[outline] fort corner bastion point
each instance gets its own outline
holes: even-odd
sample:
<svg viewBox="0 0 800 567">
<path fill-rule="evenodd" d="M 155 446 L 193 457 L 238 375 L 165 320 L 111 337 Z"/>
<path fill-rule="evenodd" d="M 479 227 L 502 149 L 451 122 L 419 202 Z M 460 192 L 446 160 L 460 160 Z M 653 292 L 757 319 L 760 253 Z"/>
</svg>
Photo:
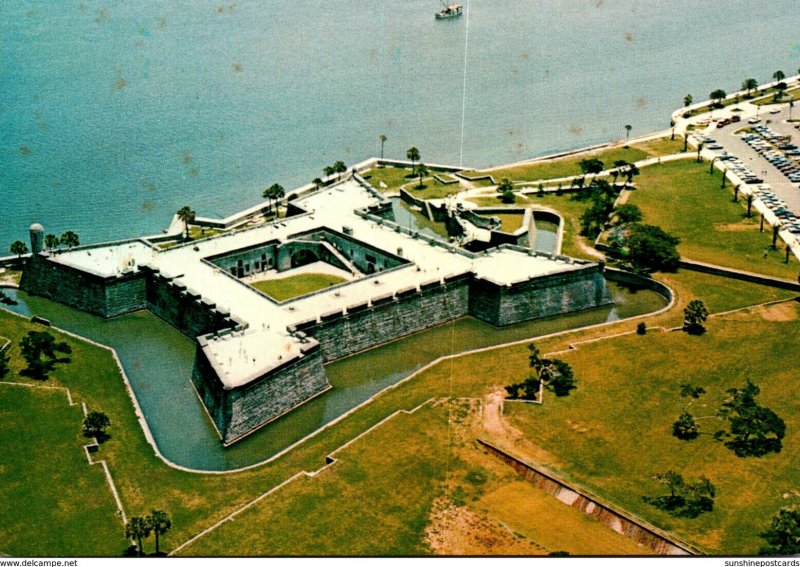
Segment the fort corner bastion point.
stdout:
<svg viewBox="0 0 800 567">
<path fill-rule="evenodd" d="M 159 250 L 145 238 L 85 246 L 54 252 L 42 251 L 42 226 L 31 226 L 32 254 L 21 281 L 21 289 L 107 318 L 147 308 L 197 342 L 192 382 L 225 446 L 240 439 L 288 411 L 331 388 L 323 364 L 413 332 L 468 315 L 498 326 L 585 309 L 611 303 L 602 264 L 537 252 L 509 244 L 475 254 L 405 228 L 385 218 L 391 203 L 355 174 L 349 179 L 315 191 L 288 203 L 287 218 Z M 312 262 L 323 262 L 351 275 L 350 281 L 279 303 L 241 280 L 265 272 L 288 274 Z"/>
</svg>

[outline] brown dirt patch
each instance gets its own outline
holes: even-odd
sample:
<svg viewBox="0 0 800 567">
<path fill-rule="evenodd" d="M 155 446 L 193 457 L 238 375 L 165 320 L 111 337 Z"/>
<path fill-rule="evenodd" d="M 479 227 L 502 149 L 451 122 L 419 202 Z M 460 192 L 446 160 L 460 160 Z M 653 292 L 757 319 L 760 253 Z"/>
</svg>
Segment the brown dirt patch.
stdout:
<svg viewBox="0 0 800 567">
<path fill-rule="evenodd" d="M 546 551 L 523 536 L 517 535 L 501 523 L 493 520 L 467 507 L 448 504 L 446 500 L 440 498 L 435 502 L 429 518 L 429 524 L 426 530 L 426 540 L 436 555 L 545 555 Z"/>
<path fill-rule="evenodd" d="M 759 224 L 750 224 L 742 223 L 730 224 L 720 223 L 714 225 L 715 230 L 723 232 L 740 232 L 755 231 L 759 230 Z"/>
<path fill-rule="evenodd" d="M 760 310 L 760 314 L 762 318 L 768 321 L 784 322 L 797 320 L 800 315 L 798 311 L 800 307 L 796 302 L 788 302 L 766 307 Z"/>
</svg>

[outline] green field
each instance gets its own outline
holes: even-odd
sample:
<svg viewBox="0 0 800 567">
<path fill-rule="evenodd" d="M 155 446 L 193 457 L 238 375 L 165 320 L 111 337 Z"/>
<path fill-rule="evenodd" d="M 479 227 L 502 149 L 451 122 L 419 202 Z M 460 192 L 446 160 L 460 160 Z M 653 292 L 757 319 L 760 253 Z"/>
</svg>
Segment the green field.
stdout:
<svg viewBox="0 0 800 567">
<path fill-rule="evenodd" d="M 522 227 L 524 216 L 524 214 L 512 213 L 488 213 L 481 216 L 484 216 L 488 218 L 493 217 L 497 218 L 501 221 L 500 230 L 504 232 L 511 233 Z"/>
<path fill-rule="evenodd" d="M 519 553 L 542 554 L 563 549 L 573 554 L 634 554 L 647 552 L 642 547 L 527 483 L 519 482 L 512 469 L 484 454 L 474 443 L 475 420 L 479 413 L 477 404 L 462 400 L 447 404 L 426 405 L 411 415 L 399 415 L 336 455 L 337 464 L 312 479 L 303 478 L 280 490 L 184 550 L 185 555 L 212 556 L 226 554 L 232 541 L 245 555 L 421 555 L 433 552 L 423 537 L 436 500 L 447 502 L 451 515 L 467 510 L 485 517 L 498 518 L 515 533 L 509 538 L 533 544 Z M 475 528 L 478 538 L 496 535 L 480 525 Z M 280 529 L 258 530 L 252 526 L 280 526 Z M 540 521 L 545 513 L 548 522 Z"/>
<path fill-rule="evenodd" d="M 739 204 L 732 202 L 731 184 L 721 190 L 721 173 L 715 170 L 713 175 L 709 175 L 709 165 L 689 159 L 650 166 L 642 169 L 641 174 L 635 179 L 637 187 L 627 202 L 637 205 L 644 212 L 644 223 L 657 225 L 680 238 L 679 252 L 686 258 L 779 277 L 795 280 L 800 266 L 794 257 L 786 264 L 784 250 L 770 251 L 772 231 L 768 226 L 763 233 L 759 232 L 759 220 L 756 212 L 750 220 L 746 218 L 741 196 Z"/>
<path fill-rule="evenodd" d="M 22 556 L 74 555 L 120 555 L 129 544 L 123 536 L 122 524 L 101 467 L 89 465 L 81 445 L 91 442 L 81 435 L 82 412 L 80 406 L 70 406 L 64 391 L 1 384 L 0 389 L 0 440 L 4 452 L 0 460 L 0 483 L 2 487 L 0 514 L 4 519 L 0 526 L 0 553 Z"/>
<path fill-rule="evenodd" d="M 418 199 L 439 199 L 464 190 L 460 183 L 445 184 L 437 180 L 432 176 L 423 178 L 423 186 L 419 187 L 419 179 L 411 174 L 411 168 L 398 168 L 387 166 L 380 168 L 374 168 L 364 173 L 364 177 L 380 192 L 398 192 L 402 187 Z M 450 175 L 440 173 L 436 170 L 430 169 L 431 174 L 437 173 L 445 179 L 456 179 Z M 388 186 L 384 188 L 380 187 L 381 181 Z"/>
<path fill-rule="evenodd" d="M 347 281 L 346 279 L 335 275 L 320 273 L 309 273 L 307 274 L 299 274 L 276 279 L 265 280 L 251 283 L 251 286 L 268 295 L 277 301 L 284 301 L 326 288 L 333 285 Z"/>
<path fill-rule="evenodd" d="M 757 535 L 768 526 L 769 519 L 780 507 L 799 503 L 797 457 L 800 446 L 800 397 L 796 396 L 795 369 L 788 361 L 800 329 L 800 310 L 794 302 L 750 314 L 737 313 L 708 321 L 708 333 L 699 337 L 680 332 L 650 332 L 645 336 L 632 335 L 580 346 L 576 351 L 558 355 L 574 367 L 580 386 L 569 398 L 547 400 L 543 406 L 515 404 L 507 408 L 511 423 L 544 450 L 540 459 L 561 474 L 622 507 L 717 554 L 753 554 L 763 542 Z M 761 387 L 760 403 L 776 411 L 788 423 L 783 452 L 759 458 L 740 458 L 710 436 L 722 423 L 713 417 L 699 421 L 703 435 L 691 442 L 679 441 L 671 435 L 671 425 L 686 402 L 678 396 L 678 384 L 687 381 L 705 388 L 707 393 L 690 408 L 697 417 L 715 414 L 727 388 L 740 387 L 748 377 Z M 673 469 L 690 477 L 706 475 L 718 489 L 715 510 L 696 519 L 676 519 L 643 503 L 641 497 L 660 493 L 660 487 L 648 479 L 652 473 Z M 520 368 L 519 375 L 526 373 L 526 350 L 509 353 L 508 363 Z"/>
<path fill-rule="evenodd" d="M 604 162 L 605 168 L 612 168 L 615 161 L 622 160 L 633 162 L 647 158 L 649 155 L 647 151 L 634 147 L 614 147 L 614 148 L 590 152 L 586 152 L 562 158 L 489 170 L 473 170 L 463 172 L 468 176 L 477 176 L 489 174 L 498 182 L 504 178 L 508 178 L 512 181 L 533 181 L 574 176 L 582 174 L 578 163 L 583 159 L 596 158 Z"/>
</svg>

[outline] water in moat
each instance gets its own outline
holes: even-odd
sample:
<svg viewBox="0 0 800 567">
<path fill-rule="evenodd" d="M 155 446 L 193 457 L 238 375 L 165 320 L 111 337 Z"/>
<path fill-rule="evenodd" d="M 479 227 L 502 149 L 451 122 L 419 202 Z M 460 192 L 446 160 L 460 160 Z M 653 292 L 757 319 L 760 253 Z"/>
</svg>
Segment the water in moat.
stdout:
<svg viewBox="0 0 800 567">
<path fill-rule="evenodd" d="M 222 446 L 190 383 L 195 347 L 195 343 L 149 312 L 139 312 L 108 320 L 72 309 L 41 297 L 34 297 L 16 289 L 5 291 L 19 303 L 9 309 L 26 316 L 37 315 L 48 319 L 54 325 L 114 348 L 117 352 L 162 455 L 176 464 L 199 470 L 230 470 L 262 461 L 301 439 L 383 389 L 399 381 L 432 360 L 444 355 L 652 312 L 666 305 L 666 299 L 650 290 L 632 290 L 610 283 L 615 305 L 499 328 L 468 317 L 421 332 L 327 365 L 326 369 L 333 389 L 300 407 L 229 448 Z"/>
<path fill-rule="evenodd" d="M 557 252 L 558 234 L 558 225 L 550 221 L 541 219 L 534 219 L 535 229 L 536 229 L 535 238 L 534 249 L 538 251 L 548 253 Z"/>
</svg>

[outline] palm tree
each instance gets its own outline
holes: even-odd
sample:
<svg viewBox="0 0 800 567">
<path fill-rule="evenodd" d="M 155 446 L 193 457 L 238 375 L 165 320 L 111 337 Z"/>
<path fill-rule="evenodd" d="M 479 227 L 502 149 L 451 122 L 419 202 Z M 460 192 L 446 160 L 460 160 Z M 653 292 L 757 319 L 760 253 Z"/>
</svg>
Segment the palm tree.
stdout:
<svg viewBox="0 0 800 567">
<path fill-rule="evenodd" d="M 739 185 L 735 185 L 734 188 L 734 193 L 733 202 L 738 202 L 738 196 L 740 187 Z"/>
<path fill-rule="evenodd" d="M 265 189 L 262 196 L 269 200 L 269 208 L 272 209 L 273 207 L 273 200 L 282 198 L 285 193 L 283 187 L 279 184 L 276 183 Z"/>
<path fill-rule="evenodd" d="M 412 170 L 417 160 L 419 160 L 421 157 L 419 150 L 415 147 L 412 147 L 407 150 L 407 157 L 412 163 Z"/>
<path fill-rule="evenodd" d="M 325 177 L 329 178 L 331 176 L 335 173 L 335 170 L 333 166 L 324 166 L 323 170 Z"/>
<path fill-rule="evenodd" d="M 704 144 L 703 142 L 700 142 L 697 147 L 697 155 L 696 162 L 699 163 L 701 162 L 701 152 L 703 148 Z"/>
<path fill-rule="evenodd" d="M 75 246 L 79 246 L 79 237 L 77 233 L 70 230 L 61 235 L 60 240 L 62 244 L 66 245 L 70 249 Z"/>
<path fill-rule="evenodd" d="M 414 166 L 414 173 L 418 176 L 419 180 L 419 188 L 422 188 L 423 184 L 423 180 L 424 176 L 428 175 L 429 172 L 427 167 L 424 163 L 420 163 Z"/>
<path fill-rule="evenodd" d="M 272 186 L 273 190 L 273 197 L 275 200 L 275 213 L 277 217 L 280 207 L 280 201 L 284 198 L 285 194 L 285 190 L 280 184 L 275 184 Z"/>
<path fill-rule="evenodd" d="M 338 178 L 341 179 L 341 174 L 346 172 L 347 171 L 347 167 L 343 161 L 336 161 L 333 165 L 334 172 L 338 174 Z"/>
<path fill-rule="evenodd" d="M 146 519 L 147 524 L 155 535 L 155 555 L 159 555 L 159 536 L 164 534 L 171 529 L 171 521 L 166 512 L 158 510 L 153 510 L 151 513 Z"/>
<path fill-rule="evenodd" d="M 756 90 L 758 86 L 758 82 L 753 78 L 748 78 L 743 81 L 741 86 L 742 90 L 746 90 L 749 97 L 753 90 Z"/>
<path fill-rule="evenodd" d="M 384 157 L 384 145 L 387 140 L 387 136 L 383 134 L 382 133 L 379 137 L 379 138 L 381 145 L 380 159 L 382 160 Z"/>
<path fill-rule="evenodd" d="M 753 199 L 754 198 L 752 193 L 747 195 L 747 213 L 746 215 L 749 219 L 751 216 L 751 210 Z"/>
<path fill-rule="evenodd" d="M 630 124 L 626 124 L 624 127 L 626 131 L 626 143 L 629 139 L 629 135 L 631 130 L 632 130 L 632 126 Z"/>
<path fill-rule="evenodd" d="M 44 242 L 47 248 L 52 250 L 57 248 L 60 244 L 60 239 L 54 234 L 49 234 L 45 236 Z"/>
<path fill-rule="evenodd" d="M 184 235 L 185 239 L 189 239 L 189 226 L 195 219 L 195 211 L 188 206 L 183 206 L 177 211 L 177 215 L 178 219 L 184 223 Z"/>
<path fill-rule="evenodd" d="M 23 254 L 26 254 L 28 251 L 28 247 L 24 242 L 17 240 L 12 243 L 10 247 L 10 251 L 12 254 L 16 254 L 20 259 Z"/>
<path fill-rule="evenodd" d="M 784 80 L 785 78 L 785 74 L 780 70 L 779 70 L 774 73 L 772 77 L 776 82 L 780 82 Z"/>
<path fill-rule="evenodd" d="M 687 107 L 691 105 L 693 101 L 693 98 L 691 94 L 686 94 L 683 100 L 684 104 L 684 107 Z"/>
<path fill-rule="evenodd" d="M 143 546 L 142 545 L 142 538 L 149 536 L 151 528 L 146 519 L 139 516 L 133 516 L 125 526 L 125 534 L 127 538 L 136 539 L 138 546 L 138 556 L 144 556 Z"/>
<path fill-rule="evenodd" d="M 323 181 L 319 178 L 315 178 L 311 181 L 315 186 L 317 190 L 320 190 L 324 185 Z"/>
</svg>

